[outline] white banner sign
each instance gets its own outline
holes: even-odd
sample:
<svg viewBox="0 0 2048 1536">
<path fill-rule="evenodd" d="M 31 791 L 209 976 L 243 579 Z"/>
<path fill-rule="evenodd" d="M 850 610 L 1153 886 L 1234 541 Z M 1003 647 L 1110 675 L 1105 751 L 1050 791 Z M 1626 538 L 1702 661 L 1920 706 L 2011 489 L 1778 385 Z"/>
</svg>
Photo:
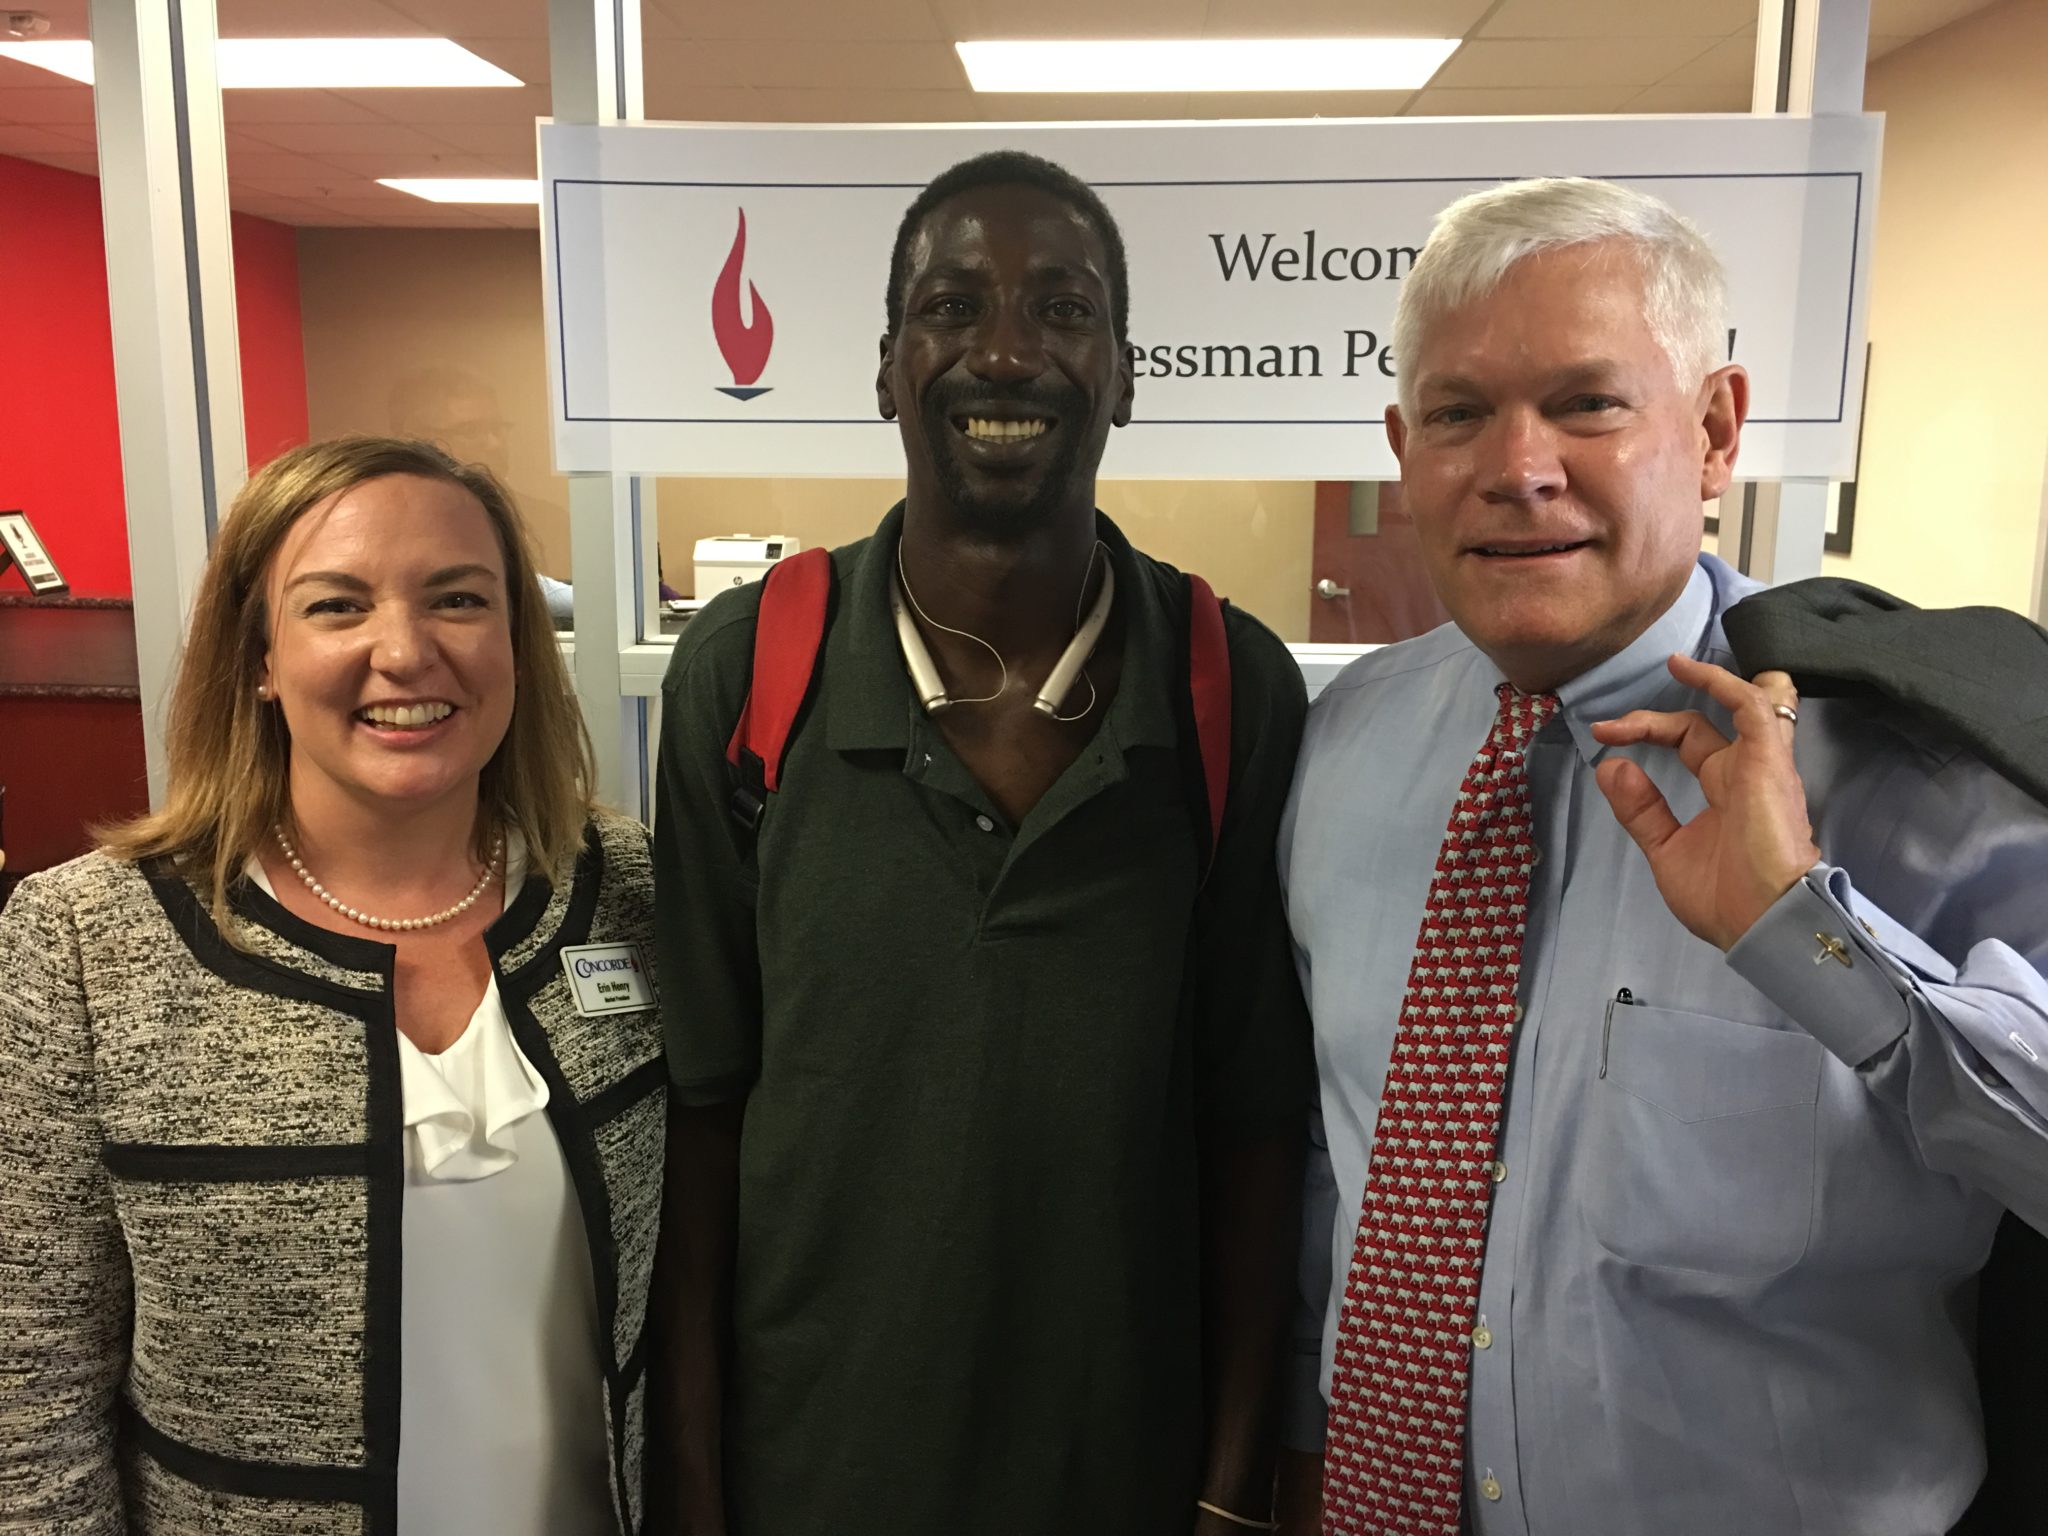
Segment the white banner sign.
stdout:
<svg viewBox="0 0 2048 1536">
<path fill-rule="evenodd" d="M 931 176 L 963 158 L 1002 146 L 1052 157 L 1095 186 L 1122 226 L 1130 263 L 1130 346 L 1138 379 L 1134 423 L 1111 437 L 1102 474 L 1122 478 L 1390 479 L 1396 471 L 1381 428 L 1399 366 L 1389 347 L 1399 287 L 1440 208 L 1467 192 L 1508 179 L 1561 173 L 1605 176 L 1662 196 L 1705 228 L 1729 270 L 1731 351 L 1753 380 L 1741 473 L 1761 479 L 1853 477 L 1881 118 L 1728 117 L 904 127 L 542 126 L 542 208 L 555 458 L 561 471 L 722 475 L 900 475 L 897 429 L 877 417 L 874 388 L 890 252 L 901 213 Z"/>
</svg>

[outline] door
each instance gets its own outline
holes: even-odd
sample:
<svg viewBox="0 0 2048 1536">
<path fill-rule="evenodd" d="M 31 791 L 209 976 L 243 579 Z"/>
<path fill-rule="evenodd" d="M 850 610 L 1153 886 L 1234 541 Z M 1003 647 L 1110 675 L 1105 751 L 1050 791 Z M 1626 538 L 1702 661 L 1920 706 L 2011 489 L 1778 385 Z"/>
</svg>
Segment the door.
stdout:
<svg viewBox="0 0 2048 1536">
<path fill-rule="evenodd" d="M 1449 621 L 1449 616 L 1430 587 L 1413 521 L 1406 511 L 1399 482 L 1322 482 L 1316 484 L 1311 572 L 1310 639 L 1312 643 L 1377 644 L 1412 638 Z"/>
</svg>

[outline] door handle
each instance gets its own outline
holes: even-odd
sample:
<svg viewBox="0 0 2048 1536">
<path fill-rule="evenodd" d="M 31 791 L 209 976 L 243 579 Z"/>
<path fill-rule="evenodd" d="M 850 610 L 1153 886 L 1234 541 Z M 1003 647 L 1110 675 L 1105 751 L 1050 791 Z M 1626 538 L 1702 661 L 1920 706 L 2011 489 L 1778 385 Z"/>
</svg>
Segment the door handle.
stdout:
<svg viewBox="0 0 2048 1536">
<path fill-rule="evenodd" d="M 1327 601 L 1334 601 L 1341 598 L 1348 598 L 1351 594 L 1349 588 L 1340 586 L 1331 578 L 1325 577 L 1316 582 L 1313 590 L 1318 597 Z"/>
</svg>

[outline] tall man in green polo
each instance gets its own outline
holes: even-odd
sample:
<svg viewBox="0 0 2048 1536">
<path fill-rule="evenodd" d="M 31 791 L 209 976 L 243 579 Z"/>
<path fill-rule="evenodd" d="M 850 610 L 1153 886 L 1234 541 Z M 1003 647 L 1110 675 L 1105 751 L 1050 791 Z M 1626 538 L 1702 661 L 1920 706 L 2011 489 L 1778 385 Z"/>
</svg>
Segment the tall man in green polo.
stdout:
<svg viewBox="0 0 2048 1536">
<path fill-rule="evenodd" d="M 1234 706 L 1228 804 L 1206 880 L 1188 788 L 1188 589 L 1179 574 L 1135 551 L 1093 504 L 1107 432 L 1132 416 L 1124 251 L 1114 222 L 1092 190 L 1051 163 L 1006 151 L 962 163 L 935 180 L 905 214 L 891 265 L 877 402 L 902 427 L 908 494 L 869 538 L 834 552 L 834 600 L 814 684 L 756 834 L 729 817 L 725 748 L 748 692 L 760 587 L 723 595 L 687 628 L 665 680 L 656 849 L 674 1108 L 654 1323 L 649 1529 L 701 1536 L 1237 1536 L 1270 1518 L 1270 1390 L 1286 1320 L 1297 1153 L 1310 1086 L 1305 1023 L 1277 892 L 1273 846 L 1305 709 L 1300 673 L 1273 635 L 1234 609 L 1225 613 Z M 1068 688 L 1047 680 L 1074 649 L 1086 656 Z M 1109 616 L 1092 648 L 1086 638 L 1107 583 Z"/>
</svg>

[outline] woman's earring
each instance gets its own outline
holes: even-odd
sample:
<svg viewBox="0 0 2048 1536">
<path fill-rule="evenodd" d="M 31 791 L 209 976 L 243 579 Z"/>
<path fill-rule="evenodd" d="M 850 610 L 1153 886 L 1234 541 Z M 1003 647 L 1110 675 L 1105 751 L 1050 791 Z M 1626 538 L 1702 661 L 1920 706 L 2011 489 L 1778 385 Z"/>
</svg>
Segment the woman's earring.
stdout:
<svg viewBox="0 0 2048 1536">
<path fill-rule="evenodd" d="M 268 684 L 259 684 L 255 690 L 258 700 L 264 702 L 269 702 L 273 696 L 272 690 Z"/>
</svg>

